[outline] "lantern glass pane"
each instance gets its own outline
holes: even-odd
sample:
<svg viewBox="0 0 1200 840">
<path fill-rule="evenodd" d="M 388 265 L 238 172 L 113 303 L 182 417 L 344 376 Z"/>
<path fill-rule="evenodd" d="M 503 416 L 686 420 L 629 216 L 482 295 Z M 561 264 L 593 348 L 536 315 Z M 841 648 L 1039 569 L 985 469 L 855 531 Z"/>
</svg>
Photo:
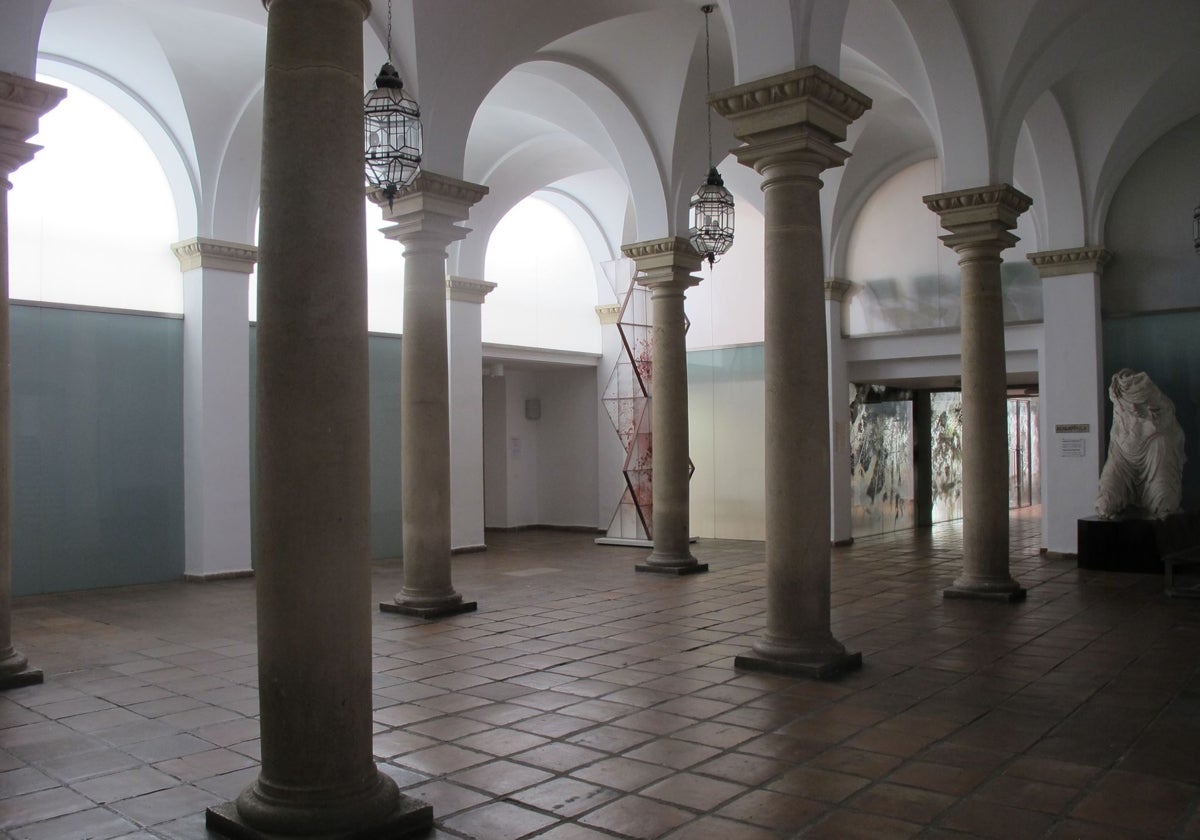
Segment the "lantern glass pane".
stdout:
<svg viewBox="0 0 1200 840">
<path fill-rule="evenodd" d="M 383 87 L 371 90 L 364 99 L 364 128 L 365 156 L 367 180 L 373 187 L 386 188 L 390 186 L 401 188 L 411 183 L 420 168 L 422 141 L 419 108 L 416 102 L 404 95 L 402 88 Z"/>
<path fill-rule="evenodd" d="M 700 187 L 691 199 L 689 214 L 689 238 L 695 250 L 703 256 L 720 255 L 728 251 L 733 242 L 734 224 L 734 205 L 732 196 L 727 189 L 718 184 L 706 183 Z"/>
</svg>

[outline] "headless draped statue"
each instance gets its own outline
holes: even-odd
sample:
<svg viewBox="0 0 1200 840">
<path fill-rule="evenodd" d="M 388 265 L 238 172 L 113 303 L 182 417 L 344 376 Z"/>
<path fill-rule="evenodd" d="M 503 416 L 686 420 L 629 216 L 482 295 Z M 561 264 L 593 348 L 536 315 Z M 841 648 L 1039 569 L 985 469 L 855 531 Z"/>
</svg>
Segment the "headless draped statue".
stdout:
<svg viewBox="0 0 1200 840">
<path fill-rule="evenodd" d="M 1102 518 L 1113 519 L 1125 514 L 1163 518 L 1179 510 L 1181 496 L 1182 470 L 1185 460 L 1183 431 L 1176 418 L 1174 404 L 1150 379 L 1146 373 L 1123 369 L 1112 377 L 1109 393 L 1113 406 L 1113 418 L 1107 460 L 1101 473 L 1095 509 Z"/>
</svg>

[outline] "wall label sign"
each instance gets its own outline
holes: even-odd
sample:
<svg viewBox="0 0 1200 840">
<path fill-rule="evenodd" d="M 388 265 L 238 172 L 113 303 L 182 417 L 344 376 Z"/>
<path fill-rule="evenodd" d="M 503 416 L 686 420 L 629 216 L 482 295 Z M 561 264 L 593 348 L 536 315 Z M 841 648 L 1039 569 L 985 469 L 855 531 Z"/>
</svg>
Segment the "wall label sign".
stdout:
<svg viewBox="0 0 1200 840">
<path fill-rule="evenodd" d="M 1056 424 L 1055 431 L 1058 434 L 1073 434 L 1088 433 L 1090 430 L 1090 424 L 1086 423 L 1077 423 L 1075 424 Z"/>
<path fill-rule="evenodd" d="M 1082 458 L 1086 457 L 1086 438 L 1065 438 L 1060 441 L 1060 456 L 1066 458 Z"/>
</svg>

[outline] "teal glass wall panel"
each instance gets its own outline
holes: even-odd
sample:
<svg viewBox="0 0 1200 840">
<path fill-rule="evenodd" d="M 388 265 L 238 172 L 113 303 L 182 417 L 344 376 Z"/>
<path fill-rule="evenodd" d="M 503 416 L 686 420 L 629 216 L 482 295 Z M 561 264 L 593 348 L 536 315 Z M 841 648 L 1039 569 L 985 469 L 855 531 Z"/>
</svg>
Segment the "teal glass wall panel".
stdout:
<svg viewBox="0 0 1200 840">
<path fill-rule="evenodd" d="M 1112 419 L 1112 406 L 1106 392 L 1112 376 L 1123 367 L 1146 372 L 1163 393 L 1174 402 L 1177 418 L 1184 432 L 1186 462 L 1184 466 L 1182 506 L 1186 511 L 1200 508 L 1200 365 L 1200 312 L 1188 311 L 1109 319 L 1103 322 L 1103 344 L 1105 425 L 1103 437 L 1105 452 Z"/>
<path fill-rule="evenodd" d="M 689 450 L 695 469 L 689 488 L 692 534 L 703 537 L 762 540 L 765 535 L 765 413 L 764 352 L 761 343 L 723 348 L 691 351 L 687 354 L 689 389 Z"/>
<path fill-rule="evenodd" d="M 182 320 L 172 318 L 16 305 L 11 307 L 13 542 L 13 587 L 18 595 L 179 579 L 184 569 L 182 394 Z"/>
</svg>

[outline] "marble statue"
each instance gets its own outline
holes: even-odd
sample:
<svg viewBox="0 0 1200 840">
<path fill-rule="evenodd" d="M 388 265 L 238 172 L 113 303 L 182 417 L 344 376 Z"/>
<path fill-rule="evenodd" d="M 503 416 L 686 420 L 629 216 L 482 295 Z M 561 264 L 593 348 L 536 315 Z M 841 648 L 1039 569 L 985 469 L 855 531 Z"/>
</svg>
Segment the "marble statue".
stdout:
<svg viewBox="0 0 1200 840">
<path fill-rule="evenodd" d="M 1184 433 L 1176 418 L 1174 404 L 1151 380 L 1146 373 L 1123 369 L 1112 377 L 1109 392 L 1114 411 L 1107 459 L 1101 474 L 1095 509 L 1102 518 L 1113 519 L 1127 513 L 1163 518 L 1179 510 L 1184 461 Z"/>
</svg>

